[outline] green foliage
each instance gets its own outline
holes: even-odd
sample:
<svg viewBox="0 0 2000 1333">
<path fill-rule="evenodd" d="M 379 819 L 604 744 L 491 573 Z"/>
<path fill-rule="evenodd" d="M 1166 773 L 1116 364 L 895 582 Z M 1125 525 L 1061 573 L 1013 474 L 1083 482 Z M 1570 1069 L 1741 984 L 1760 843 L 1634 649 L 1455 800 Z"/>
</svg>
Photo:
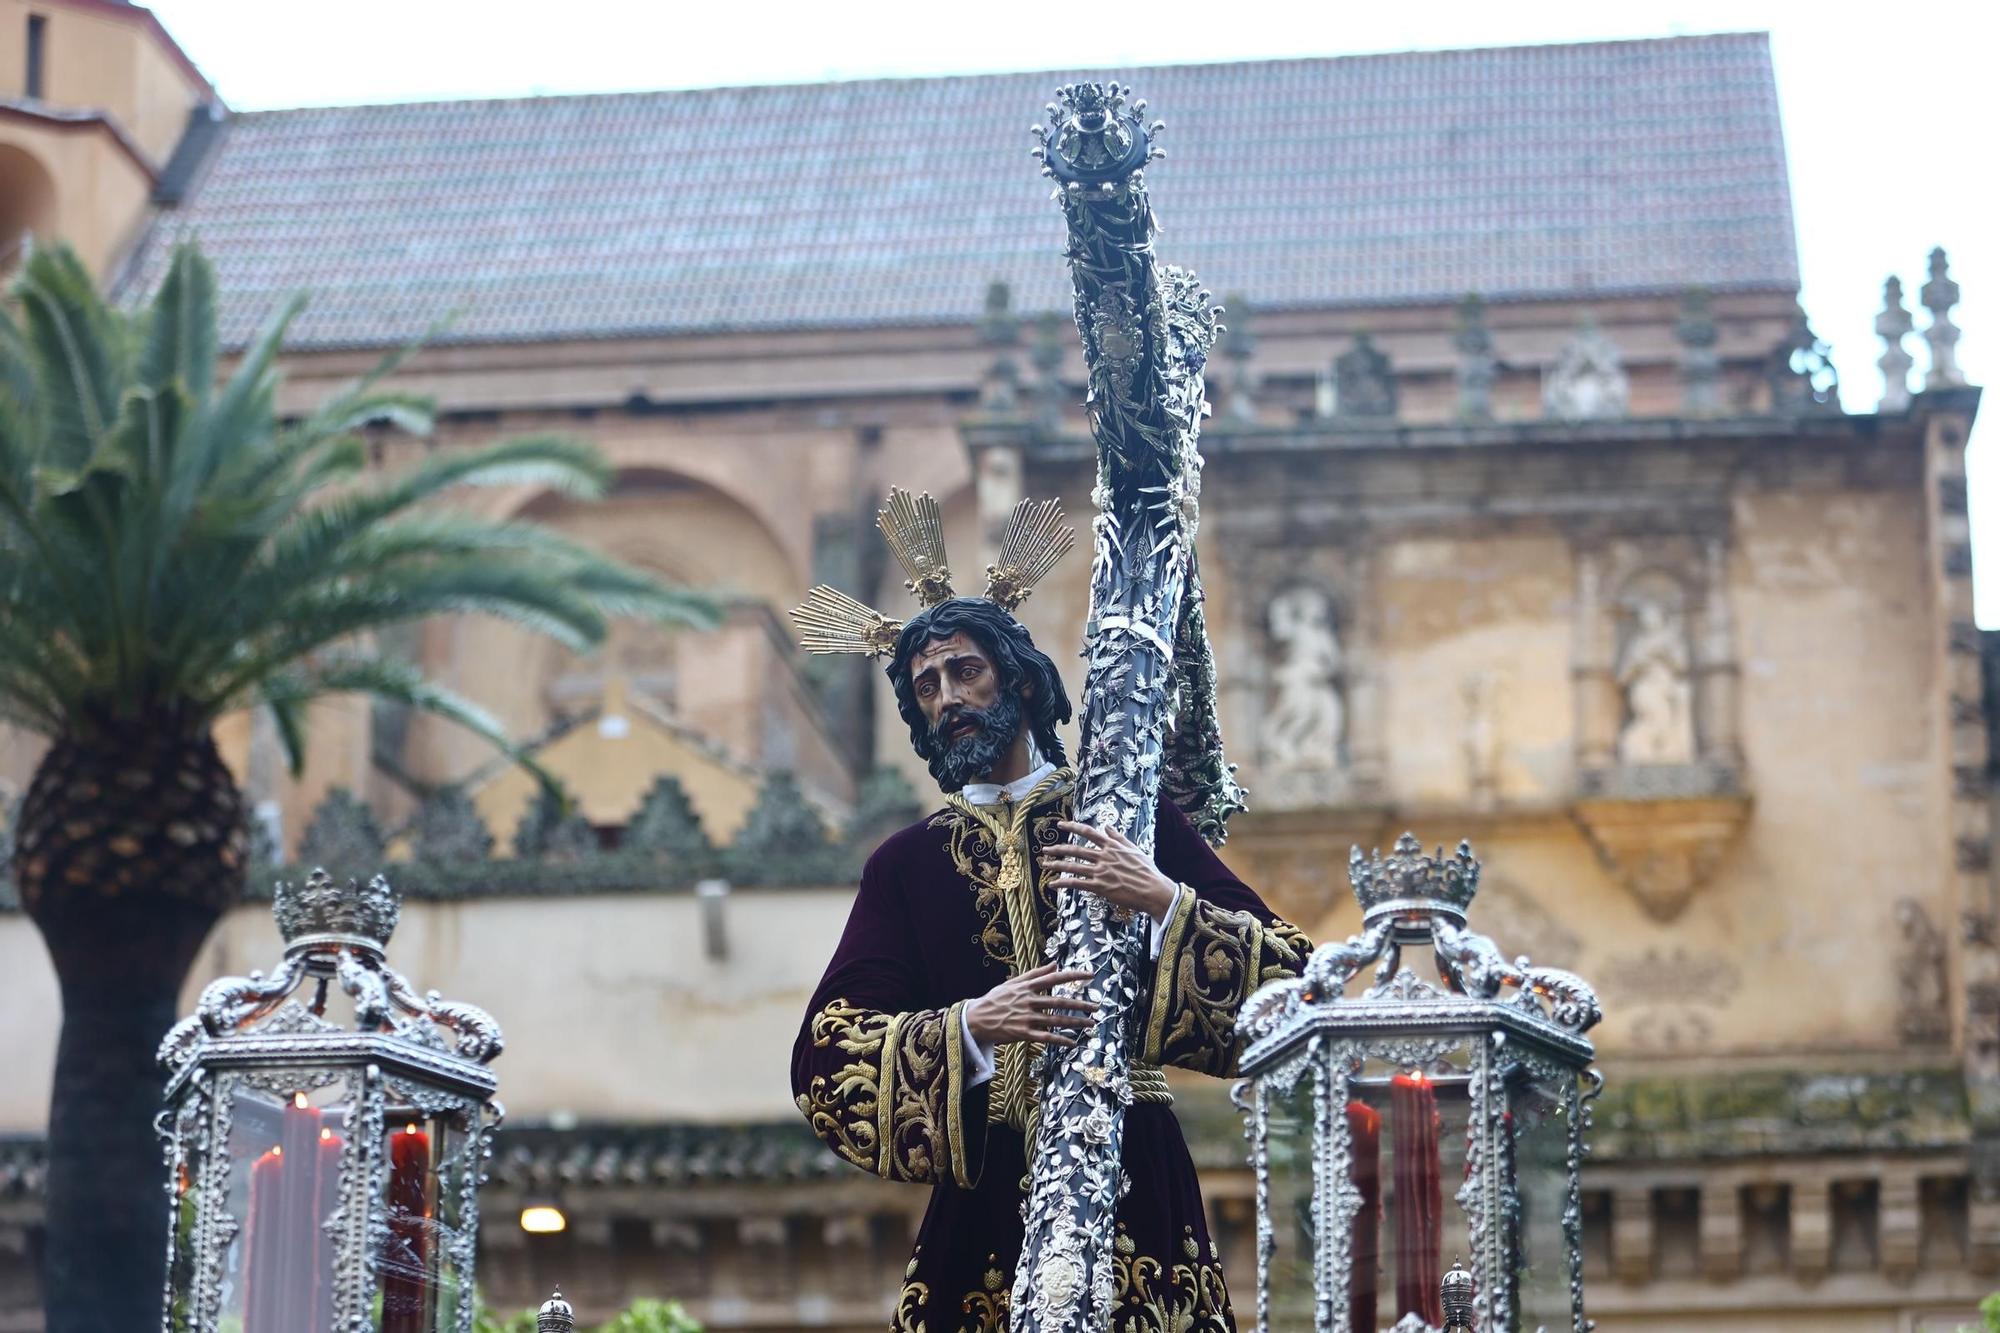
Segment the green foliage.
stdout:
<svg viewBox="0 0 2000 1333">
<path fill-rule="evenodd" d="M 510 1317 L 499 1317 L 486 1306 L 483 1298 L 476 1298 L 472 1333 L 536 1333 L 536 1312 L 532 1310 L 522 1311 Z"/>
<path fill-rule="evenodd" d="M 426 862 L 447 864 L 484 861 L 490 857 L 494 840 L 467 793 L 461 787 L 448 787 L 435 792 L 426 799 L 415 820 L 411 831 L 415 858 Z"/>
<path fill-rule="evenodd" d="M 382 868 L 385 838 L 369 807 L 345 787 L 334 787 L 318 807 L 300 838 L 299 861 L 308 867 L 323 867 L 338 879 L 353 878 L 368 879 Z"/>
<path fill-rule="evenodd" d="M 739 885 L 790 886 L 849 883 L 880 839 L 920 818 L 923 811 L 909 783 L 892 770 L 878 770 L 863 782 L 846 838 L 835 843 L 789 773 L 771 773 L 734 846 L 716 849 L 678 779 L 659 776 L 631 816 L 619 849 L 603 850 L 593 829 L 559 795 L 539 794 L 516 829 L 512 856 L 495 856 L 495 843 L 468 797 L 456 789 L 436 793 L 410 826 L 411 859 L 385 867 L 405 898 L 443 900 L 640 893 L 686 888 L 704 877 L 723 873 Z M 267 899 L 277 878 L 299 879 L 317 864 L 337 874 L 359 874 L 363 865 L 381 868 L 379 858 L 363 854 L 382 843 L 371 816 L 342 789 L 334 789 L 314 814 L 296 863 L 285 867 L 256 863 L 249 895 Z M 335 844 L 354 847 L 353 854 L 333 854 Z M 14 910 L 0 897 L 0 911 Z"/>
<path fill-rule="evenodd" d="M 597 1327 L 592 1333 L 703 1333 L 703 1326 L 685 1311 L 679 1302 L 641 1298 L 611 1320 Z M 472 1333 L 536 1333 L 536 1312 L 532 1310 L 521 1312 L 509 1318 L 501 1318 L 489 1310 L 481 1300 L 476 1307 Z"/>
<path fill-rule="evenodd" d="M 681 783 L 671 775 L 658 776 L 626 827 L 622 849 L 655 860 L 668 883 L 688 884 L 714 873 L 719 865 L 715 848 Z"/>
<path fill-rule="evenodd" d="M 513 850 L 518 860 L 562 863 L 571 863 L 595 856 L 600 847 L 596 832 L 565 795 L 554 789 L 546 788 L 538 791 L 517 826 L 513 840 Z"/>
<path fill-rule="evenodd" d="M 690 1316 L 678 1302 L 641 1299 L 600 1328 L 594 1333 L 702 1333 L 702 1325 Z"/>
<path fill-rule="evenodd" d="M 149 309 L 132 316 L 105 303 L 76 256 L 64 247 L 37 248 L 13 287 L 19 314 L 0 308 L 0 717 L 46 735 L 77 734 L 116 719 L 141 718 L 194 735 L 233 708 L 268 707 L 295 773 L 303 762 L 304 706 L 327 693 L 360 692 L 458 721 L 524 762 L 491 716 L 406 664 L 363 646 L 370 633 L 442 613 L 497 615 L 582 650 L 602 640 L 611 615 L 712 624 L 710 605 L 533 524 L 493 521 L 429 502 L 457 487 L 534 484 L 579 496 L 601 495 L 610 473 L 598 453 L 582 442 L 542 437 L 435 451 L 395 475 L 370 474 L 361 429 L 381 423 L 424 436 L 433 422 L 429 402 L 379 388 L 401 355 L 294 421 L 277 410 L 279 347 L 299 300 L 278 311 L 220 383 L 214 274 L 197 249 L 180 246 Z"/>
<path fill-rule="evenodd" d="M 892 768 L 877 768 L 864 779 L 857 794 L 855 809 L 848 826 L 847 842 L 863 859 L 881 839 L 913 823 L 923 815 L 924 808 L 915 791 L 900 771 Z"/>
<path fill-rule="evenodd" d="M 1983 1298 L 1979 1304 L 1980 1326 L 1976 1329 L 1961 1324 L 1959 1333 L 2000 1333 L 2000 1291 Z"/>
<path fill-rule="evenodd" d="M 847 856 L 829 838 L 820 816 L 806 801 L 794 775 L 783 769 L 769 772 L 758 799 L 725 857 L 726 874 L 737 885 L 832 883 L 847 877 Z"/>
</svg>

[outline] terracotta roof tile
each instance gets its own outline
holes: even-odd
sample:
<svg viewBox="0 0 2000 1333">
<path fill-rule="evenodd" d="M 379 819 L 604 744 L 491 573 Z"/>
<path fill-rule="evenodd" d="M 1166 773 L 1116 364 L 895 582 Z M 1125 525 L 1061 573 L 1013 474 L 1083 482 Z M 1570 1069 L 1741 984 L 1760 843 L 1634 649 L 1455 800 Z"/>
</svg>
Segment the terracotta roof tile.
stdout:
<svg viewBox="0 0 2000 1333">
<path fill-rule="evenodd" d="M 127 275 L 128 292 L 157 282 L 173 237 L 196 234 L 222 271 L 226 339 L 240 343 L 287 293 L 309 289 L 313 303 L 295 328 L 298 345 L 378 344 L 409 339 L 450 315 L 453 341 L 552 339 L 703 330 L 957 322 L 976 319 L 989 281 L 1008 280 L 1024 310 L 1066 306 L 1059 218 L 1028 154 L 1027 126 L 1066 73 L 294 110 L 236 116 L 182 207 L 163 212 Z M 1448 300 L 1477 289 L 1491 299 L 1682 288 L 1797 288 L 1796 248 L 1773 71 L 1762 33 L 1656 40 L 1153 68 L 1120 73 L 1169 123 L 1169 158 L 1150 173 L 1168 258 L 1262 307 Z"/>
</svg>

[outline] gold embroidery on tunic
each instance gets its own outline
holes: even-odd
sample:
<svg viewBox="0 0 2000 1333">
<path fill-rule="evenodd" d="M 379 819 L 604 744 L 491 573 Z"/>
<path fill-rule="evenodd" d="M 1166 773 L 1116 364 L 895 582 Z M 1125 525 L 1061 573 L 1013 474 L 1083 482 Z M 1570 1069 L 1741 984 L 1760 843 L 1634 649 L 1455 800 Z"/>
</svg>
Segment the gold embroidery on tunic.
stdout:
<svg viewBox="0 0 2000 1333">
<path fill-rule="evenodd" d="M 816 1133 L 844 1159 L 866 1170 L 878 1170 L 882 1141 L 877 1129 L 880 1106 L 879 1059 L 893 1016 L 852 1006 L 844 998 L 833 999 L 814 1017 L 810 1026 L 815 1047 L 833 1046 L 854 1059 L 836 1072 L 831 1081 L 823 1075 L 812 1078 L 808 1092 L 800 1095 L 797 1102 Z"/>
<path fill-rule="evenodd" d="M 1115 1295 L 1109 1327 L 1116 1333 L 1226 1333 L 1231 1327 L 1228 1288 L 1212 1241 L 1205 1261 L 1191 1225 L 1183 1227 L 1181 1246 L 1187 1261 L 1169 1264 L 1164 1257 L 1140 1254 L 1121 1222 L 1113 1246 L 1113 1287 Z M 955 1333 L 1000 1333 L 1008 1327 L 1011 1275 L 998 1267 L 998 1256 L 989 1254 L 981 1288 L 965 1293 L 959 1304 L 964 1318 L 955 1327 Z M 913 1260 L 899 1301 L 893 1333 L 921 1333 L 931 1288 L 915 1280 L 918 1264 Z"/>
<path fill-rule="evenodd" d="M 958 794 L 947 795 L 948 812 L 940 816 L 947 834 L 947 849 L 956 871 L 973 886 L 975 910 L 982 922 L 980 941 L 987 957 L 1005 967 L 1010 977 L 1039 964 L 1045 940 L 1036 852 L 1063 837 L 1057 825 L 1066 815 L 1074 775 L 1070 769 L 1058 769 L 1020 800 L 976 806 Z M 1006 1043 L 995 1052 L 996 1068 L 988 1106 L 989 1123 L 1003 1123 L 1025 1132 L 1031 1121 L 1035 1094 L 1031 1072 L 1034 1050 L 1026 1043 Z M 1060 803 L 1056 812 L 1037 816 L 1036 809 L 1055 801 Z"/>
<path fill-rule="evenodd" d="M 930 1297 L 929 1285 L 915 1281 L 921 1255 L 921 1246 L 917 1246 L 906 1269 L 905 1280 L 892 1321 L 892 1333 L 926 1333 L 926 1323 L 919 1316 Z"/>
<path fill-rule="evenodd" d="M 1187 893 L 1174 910 L 1155 975 L 1154 992 L 1142 1049 L 1145 1058 L 1219 1076 L 1230 1076 L 1236 1069 L 1235 1019 L 1242 1005 L 1261 984 L 1278 977 L 1298 975 L 1312 947 L 1305 934 L 1279 919 L 1265 925 L 1251 912 L 1226 910 Z"/>
<path fill-rule="evenodd" d="M 862 1009 L 836 998 L 812 1018 L 811 1031 L 816 1048 L 835 1047 L 852 1058 L 831 1077 L 816 1074 L 796 1102 L 816 1133 L 845 1160 L 889 1179 L 930 1184 L 945 1161 L 964 1185 L 963 1134 L 954 1120 L 962 1090 L 962 1062 L 957 1056 L 958 1007 L 893 1014 Z"/>
</svg>

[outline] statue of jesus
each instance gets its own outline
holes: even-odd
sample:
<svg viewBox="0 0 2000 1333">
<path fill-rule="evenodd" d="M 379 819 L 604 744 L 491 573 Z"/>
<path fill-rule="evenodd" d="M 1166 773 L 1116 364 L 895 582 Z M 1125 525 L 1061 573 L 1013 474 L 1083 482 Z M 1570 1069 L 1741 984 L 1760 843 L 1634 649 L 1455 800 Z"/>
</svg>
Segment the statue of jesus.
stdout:
<svg viewBox="0 0 2000 1333">
<path fill-rule="evenodd" d="M 1114 1328 L 1219 1333 L 1234 1328 L 1226 1286 L 1162 1068 L 1169 1065 L 1226 1077 L 1235 1074 L 1237 1009 L 1266 981 L 1300 972 L 1312 945 L 1264 905 L 1216 856 L 1170 799 L 1159 802 L 1155 852 L 1149 857 L 1125 837 L 1071 819 L 1075 780 L 1059 730 L 1073 710 L 1060 676 L 1003 598 L 945 596 L 899 627 L 863 608 L 852 650 L 885 651 L 900 714 L 943 794 L 943 808 L 886 839 L 867 861 L 848 921 L 797 1035 L 790 1074 L 797 1103 L 822 1141 L 857 1168 L 933 1190 L 891 1324 L 895 1330 L 1000 1332 L 1008 1326 L 1039 1088 L 1035 1060 L 1049 1046 L 1073 1046 L 1090 1010 L 1073 992 L 1088 976 L 1044 961 L 1045 943 L 1059 927 L 1062 895 L 1085 892 L 1152 922 L 1150 982 L 1128 1013 L 1133 1041 L 1122 1161 L 1131 1183 L 1116 1217 Z"/>
</svg>

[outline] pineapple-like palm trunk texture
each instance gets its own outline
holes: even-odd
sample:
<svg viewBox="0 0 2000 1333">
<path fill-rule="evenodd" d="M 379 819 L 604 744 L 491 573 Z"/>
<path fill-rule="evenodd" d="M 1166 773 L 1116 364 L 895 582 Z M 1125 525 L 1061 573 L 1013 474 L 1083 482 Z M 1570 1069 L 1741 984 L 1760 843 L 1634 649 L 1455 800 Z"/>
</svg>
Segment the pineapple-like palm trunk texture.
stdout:
<svg viewBox="0 0 2000 1333">
<path fill-rule="evenodd" d="M 181 986 L 213 923 L 242 890 L 245 851 L 239 791 L 209 737 L 114 725 L 57 740 L 38 769 L 22 808 L 13 869 L 25 908 L 40 930 L 57 973 L 63 1012 L 49 1117 L 44 1301 L 47 1333 L 130 1333 L 158 1326 L 161 1314 L 169 1202 L 163 1153 L 153 1123 L 161 1105 L 160 1040 L 175 1018 Z"/>
</svg>

